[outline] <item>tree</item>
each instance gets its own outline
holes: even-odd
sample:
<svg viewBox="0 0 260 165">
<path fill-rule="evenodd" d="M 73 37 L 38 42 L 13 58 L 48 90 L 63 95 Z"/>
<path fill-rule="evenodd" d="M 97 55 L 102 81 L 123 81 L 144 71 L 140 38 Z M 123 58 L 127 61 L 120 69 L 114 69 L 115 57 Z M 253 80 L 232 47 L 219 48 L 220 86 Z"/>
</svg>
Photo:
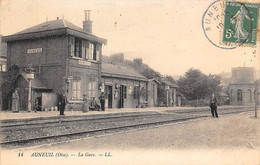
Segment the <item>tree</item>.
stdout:
<svg viewBox="0 0 260 165">
<path fill-rule="evenodd" d="M 166 75 L 164 79 L 172 83 L 176 84 L 176 82 L 172 76 L 170 75 Z"/>
<path fill-rule="evenodd" d="M 136 58 L 134 59 L 133 60 L 133 61 L 137 66 L 141 66 L 143 62 L 142 58 Z"/>
<path fill-rule="evenodd" d="M 158 80 L 162 79 L 161 78 L 161 74 L 158 72 L 157 72 L 150 68 L 148 68 L 144 69 L 141 73 L 142 75 L 149 79 L 156 78 Z"/>
<path fill-rule="evenodd" d="M 220 77 L 216 75 L 206 75 L 197 69 L 190 68 L 185 74 L 185 75 L 178 80 L 179 90 L 188 100 L 195 100 L 204 99 L 214 93 L 218 96 L 222 88 L 222 86 L 220 86 Z"/>
<path fill-rule="evenodd" d="M 2 92 L 3 98 L 7 98 L 11 96 L 16 86 L 16 82 L 19 74 L 19 71 L 18 66 L 14 65 L 10 67 L 7 72 L 4 73 L 1 78 L 0 87 Z"/>
</svg>

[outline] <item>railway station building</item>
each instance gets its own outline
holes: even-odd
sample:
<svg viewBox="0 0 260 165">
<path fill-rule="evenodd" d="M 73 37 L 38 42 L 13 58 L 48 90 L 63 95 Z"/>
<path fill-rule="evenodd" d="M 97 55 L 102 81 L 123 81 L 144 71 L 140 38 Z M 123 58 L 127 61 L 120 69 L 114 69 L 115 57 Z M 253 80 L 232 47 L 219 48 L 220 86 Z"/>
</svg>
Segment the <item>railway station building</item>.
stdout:
<svg viewBox="0 0 260 165">
<path fill-rule="evenodd" d="M 107 108 L 125 108 L 144 107 L 148 106 L 148 84 L 149 80 L 148 79 L 137 72 L 125 66 L 116 65 L 112 64 L 107 64 L 103 63 L 102 66 L 102 84 L 104 84 L 105 93 L 107 94 L 107 99 L 106 103 Z"/>
<path fill-rule="evenodd" d="M 75 110 L 80 109 L 82 105 L 83 94 L 90 99 L 98 98 L 103 91 L 107 95 L 106 108 L 129 108 L 153 106 L 157 105 L 157 88 L 158 82 L 155 80 L 149 80 L 134 70 L 124 66 L 102 63 L 102 46 L 106 44 L 107 40 L 92 34 L 92 22 L 89 16 L 91 11 L 85 11 L 85 19 L 83 22 L 83 29 L 77 26 L 64 19 L 59 19 L 45 22 L 9 36 L 4 36 L 3 40 L 7 45 L 7 69 L 14 65 L 18 66 L 19 70 L 19 75 L 16 86 L 20 97 L 20 110 L 26 110 L 30 101 L 33 109 L 36 99 L 41 110 L 49 109 L 58 105 L 58 97 L 63 90 L 66 93 L 68 100 Z"/>
<path fill-rule="evenodd" d="M 92 34 L 92 22 L 89 18 L 90 11 L 85 11 L 85 19 L 83 22 L 83 29 L 75 25 L 64 19 L 59 19 L 45 22 L 12 35 L 3 38 L 7 45 L 7 69 L 13 65 L 18 66 L 20 74 L 17 84 L 19 91 L 21 105 L 21 109 L 27 109 L 28 97 L 28 87 L 30 80 L 32 87 L 32 96 L 31 100 L 32 104 L 37 97 L 42 108 L 48 108 L 57 105 L 57 95 L 63 91 L 67 94 L 68 100 L 76 105 L 82 102 L 83 93 L 85 94 L 90 98 L 97 97 L 100 95 L 99 84 L 101 84 L 102 52 L 102 46 L 108 41 Z M 31 67 L 34 72 L 34 77 L 26 77 L 27 68 L 30 63 Z"/>
</svg>

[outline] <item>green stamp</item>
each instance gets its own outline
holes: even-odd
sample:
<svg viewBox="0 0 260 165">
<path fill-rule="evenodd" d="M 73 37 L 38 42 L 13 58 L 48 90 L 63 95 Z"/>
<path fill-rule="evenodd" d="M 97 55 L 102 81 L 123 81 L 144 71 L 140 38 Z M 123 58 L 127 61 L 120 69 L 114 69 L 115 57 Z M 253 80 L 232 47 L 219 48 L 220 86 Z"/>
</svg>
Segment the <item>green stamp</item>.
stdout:
<svg viewBox="0 0 260 165">
<path fill-rule="evenodd" d="M 248 45 L 255 46 L 257 41 L 257 30 L 258 20 L 259 8 L 259 4 L 253 3 L 248 3 L 231 1 L 227 1 L 225 5 L 224 20 L 224 25 L 223 32 L 222 41 L 224 44 L 239 45 Z"/>
</svg>

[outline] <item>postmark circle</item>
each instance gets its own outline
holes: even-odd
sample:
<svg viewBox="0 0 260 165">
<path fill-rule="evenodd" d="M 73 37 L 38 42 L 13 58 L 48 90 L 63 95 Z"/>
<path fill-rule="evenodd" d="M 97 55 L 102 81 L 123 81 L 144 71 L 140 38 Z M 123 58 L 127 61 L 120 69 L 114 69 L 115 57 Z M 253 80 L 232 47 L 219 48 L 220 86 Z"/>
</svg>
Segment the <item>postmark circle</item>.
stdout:
<svg viewBox="0 0 260 165">
<path fill-rule="evenodd" d="M 222 42 L 225 34 L 224 33 L 225 27 L 229 25 L 227 24 L 224 25 L 224 20 L 227 19 L 232 24 L 233 24 L 238 20 L 233 19 L 231 19 L 235 17 L 235 15 L 233 15 L 228 12 L 224 11 L 224 1 L 222 0 L 218 0 L 214 2 L 210 4 L 210 5 L 204 13 L 202 19 L 202 25 L 203 31 L 206 37 L 210 42 L 210 43 L 219 48 L 224 49 L 234 49 L 238 46 L 240 46 L 247 42 L 249 38 L 252 33 L 252 21 L 250 21 L 249 26 L 248 35 L 241 41 L 236 43 L 230 44 L 227 42 Z M 249 17 L 251 18 L 250 12 L 244 4 L 237 2 L 233 2 L 236 3 L 236 6 L 241 6 L 241 8 L 248 13 L 249 13 Z M 230 28 L 228 32 L 231 35 L 235 35 L 232 33 L 237 32 L 235 28 Z"/>
</svg>

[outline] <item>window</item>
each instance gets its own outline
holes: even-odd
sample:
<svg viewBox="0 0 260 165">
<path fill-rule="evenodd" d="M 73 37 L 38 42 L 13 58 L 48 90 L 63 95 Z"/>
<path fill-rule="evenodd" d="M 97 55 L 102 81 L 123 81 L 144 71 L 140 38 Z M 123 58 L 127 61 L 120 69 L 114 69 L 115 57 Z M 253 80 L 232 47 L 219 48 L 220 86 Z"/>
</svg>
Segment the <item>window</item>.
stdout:
<svg viewBox="0 0 260 165">
<path fill-rule="evenodd" d="M 138 99 L 139 97 L 139 86 L 135 86 L 134 89 L 134 99 Z"/>
<path fill-rule="evenodd" d="M 88 84 L 88 97 L 96 97 L 96 84 L 98 84 L 94 81 L 90 81 Z"/>
<path fill-rule="evenodd" d="M 85 59 L 86 59 L 86 43 L 83 39 L 82 41 L 82 58 Z"/>
<path fill-rule="evenodd" d="M 77 39 L 75 41 L 75 57 L 82 57 L 82 53 L 81 55 L 82 51 L 82 47 L 81 40 Z"/>
<path fill-rule="evenodd" d="M 98 50 L 96 50 L 96 45 L 85 40 L 71 36 L 69 39 L 69 52 L 71 57 L 78 57 L 80 58 L 93 60 L 98 61 L 100 60 L 100 51 Z"/>
<path fill-rule="evenodd" d="M 237 101 L 242 101 L 242 90 L 239 89 L 237 92 Z"/>
<path fill-rule="evenodd" d="M 94 44 L 90 43 L 89 43 L 88 47 L 89 45 L 88 49 L 87 54 L 88 52 L 88 59 L 92 60 L 96 60 L 96 59 L 94 51 Z"/>
<path fill-rule="evenodd" d="M 81 91 L 81 78 L 79 77 L 75 77 L 73 78 L 72 89 L 72 98 L 75 99 L 81 99 L 82 98 Z"/>
<path fill-rule="evenodd" d="M 99 61 L 100 53 L 100 51 L 98 50 L 96 50 L 96 61 Z"/>
<path fill-rule="evenodd" d="M 69 42 L 69 52 L 71 57 L 74 57 L 75 49 L 75 38 L 71 36 L 70 35 Z"/>
<path fill-rule="evenodd" d="M 4 64 L 0 64 L 0 72 L 6 72 L 6 65 Z"/>
</svg>

